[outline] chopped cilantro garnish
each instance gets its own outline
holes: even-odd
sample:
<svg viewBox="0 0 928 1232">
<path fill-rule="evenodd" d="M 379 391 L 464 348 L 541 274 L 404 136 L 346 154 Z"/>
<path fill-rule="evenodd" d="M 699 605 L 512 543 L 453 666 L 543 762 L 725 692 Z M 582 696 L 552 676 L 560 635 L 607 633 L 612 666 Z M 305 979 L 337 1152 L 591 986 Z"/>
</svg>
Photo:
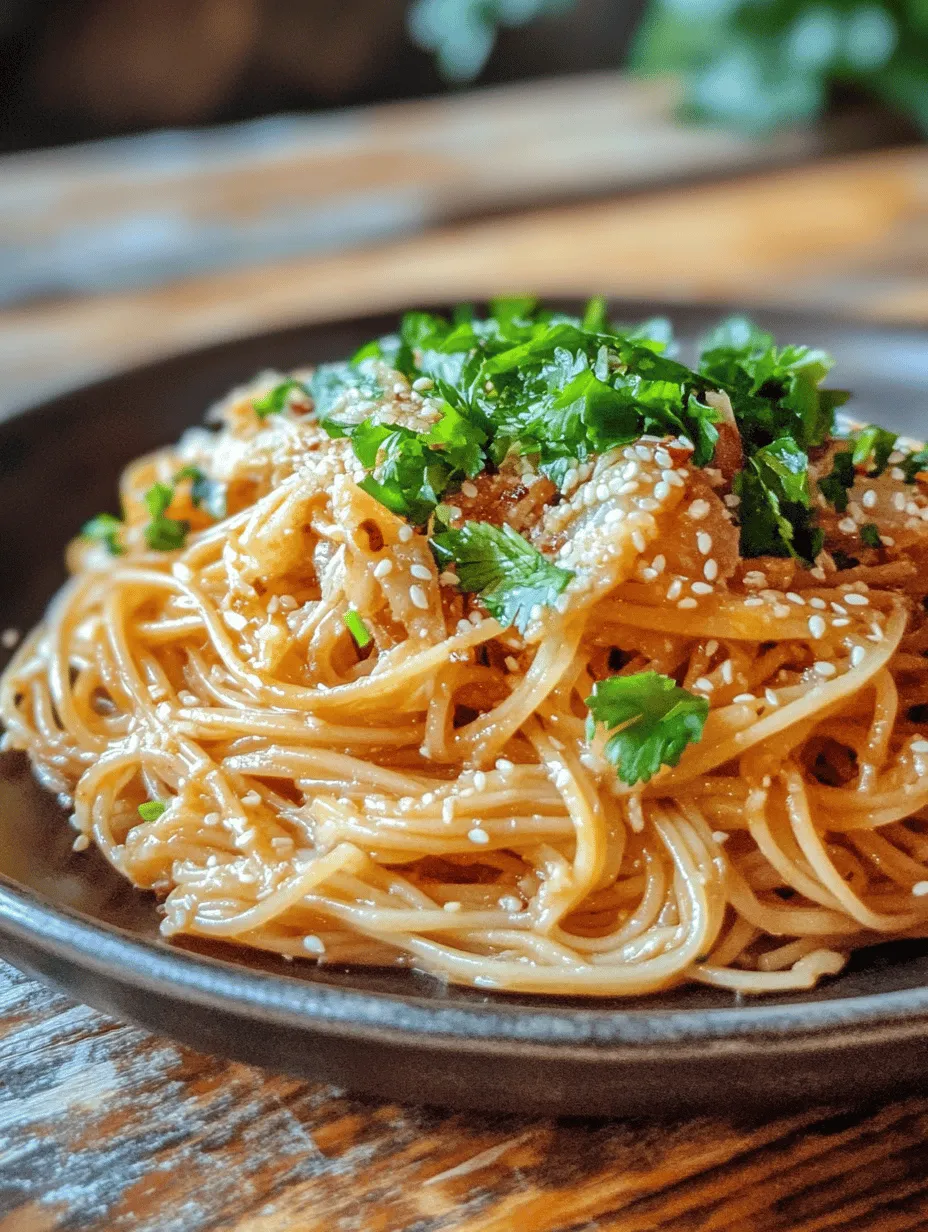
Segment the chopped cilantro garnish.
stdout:
<svg viewBox="0 0 928 1232">
<path fill-rule="evenodd" d="M 781 437 L 748 456 L 744 470 L 736 476 L 735 487 L 741 499 L 741 545 L 744 556 L 791 555 L 811 561 L 821 549 L 823 536 L 815 527 L 808 482 L 808 456 L 791 437 Z"/>
<path fill-rule="evenodd" d="M 152 822 L 156 821 L 163 815 L 168 806 L 163 802 L 155 800 L 151 800 L 143 803 L 138 806 L 138 814 L 145 822 Z"/>
<path fill-rule="evenodd" d="M 273 413 L 282 413 L 290 403 L 294 396 L 304 399 L 310 398 L 309 392 L 303 383 L 294 379 L 286 379 L 276 385 L 262 397 L 255 400 L 253 404 L 253 408 L 258 418 L 263 419 Z"/>
<path fill-rule="evenodd" d="M 146 542 L 152 550 L 171 551 L 183 548 L 190 528 L 189 522 L 167 517 L 166 512 L 174 498 L 174 485 L 157 482 L 145 494 L 145 502 L 151 519 L 144 529 Z"/>
<path fill-rule="evenodd" d="M 533 608 L 551 606 L 573 577 L 571 572 L 552 564 L 519 534 L 507 526 L 497 527 L 488 523 L 468 522 L 460 530 L 448 530 L 432 539 L 433 550 L 441 564 L 455 564 L 460 588 L 464 591 L 478 594 L 489 611 L 506 627 L 514 625 L 524 633 L 531 621 Z"/>
<path fill-rule="evenodd" d="M 865 468 L 871 476 L 878 476 L 885 470 L 890 456 L 898 439 L 897 434 L 871 424 L 862 430 L 856 437 L 853 452 L 853 461 L 855 465 Z"/>
<path fill-rule="evenodd" d="M 709 708 L 709 702 L 678 686 L 673 679 L 653 671 L 627 676 L 616 676 L 597 682 L 588 698 L 587 738 L 592 740 L 598 723 L 613 731 L 605 743 L 604 754 L 615 766 L 622 781 L 629 785 L 649 781 L 662 765 L 676 766 L 686 746 L 701 739 Z"/>
<path fill-rule="evenodd" d="M 868 523 L 860 526 L 860 537 L 864 544 L 869 547 L 879 549 L 882 545 L 882 543 L 878 527 L 873 523 Z"/>
<path fill-rule="evenodd" d="M 351 607 L 343 616 L 344 623 L 359 649 L 363 649 L 371 643 L 372 637 L 359 613 Z"/>
<path fill-rule="evenodd" d="M 921 472 L 928 472 L 928 445 L 904 458 L 900 465 L 904 475 L 905 482 L 914 483 Z"/>
<path fill-rule="evenodd" d="M 208 477 L 200 468 L 194 465 L 188 465 L 177 472 L 174 477 L 175 484 L 187 479 L 191 480 L 191 501 L 196 508 L 202 508 L 217 521 L 224 519 L 227 514 L 225 485 Z"/>
<path fill-rule="evenodd" d="M 841 450 L 834 455 L 832 469 L 819 483 L 819 489 L 828 501 L 840 512 L 846 512 L 848 504 L 848 494 L 855 481 L 855 470 L 852 452 L 848 450 Z"/>
<path fill-rule="evenodd" d="M 121 555 L 125 551 L 119 540 L 119 534 L 123 528 L 123 522 L 112 514 L 102 513 L 87 521 L 82 528 L 81 535 L 85 538 L 104 544 L 111 555 Z"/>
</svg>

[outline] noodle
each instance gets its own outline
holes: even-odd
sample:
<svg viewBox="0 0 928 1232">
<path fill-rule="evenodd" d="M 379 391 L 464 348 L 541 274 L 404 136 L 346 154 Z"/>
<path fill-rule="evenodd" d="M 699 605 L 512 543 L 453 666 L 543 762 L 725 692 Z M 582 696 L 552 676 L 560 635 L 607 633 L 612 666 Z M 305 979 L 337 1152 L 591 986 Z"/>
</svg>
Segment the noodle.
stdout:
<svg viewBox="0 0 928 1232">
<path fill-rule="evenodd" d="M 322 962 L 414 965 L 444 979 L 488 989 L 589 996 L 641 994 L 690 980 L 748 994 L 806 988 L 839 971 L 855 948 L 928 931 L 928 749 L 916 711 L 928 701 L 928 625 L 924 608 L 928 499 L 896 466 L 876 478 L 859 466 L 848 495 L 885 538 L 858 563 L 839 568 L 834 523 L 816 560 L 742 555 L 730 472 L 697 468 L 686 438 L 648 433 L 577 463 L 556 489 L 523 451 L 448 489 L 447 527 L 473 519 L 513 528 L 572 580 L 522 618 L 507 622 L 432 551 L 433 522 L 393 512 L 370 488 L 349 440 L 328 436 L 300 394 L 262 414 L 280 379 L 266 375 L 221 404 L 217 432 L 194 428 L 176 445 L 131 464 L 120 485 L 125 519 L 102 535 L 75 540 L 68 552 L 72 576 L 4 672 L 0 697 L 5 747 L 26 750 L 41 781 L 71 806 L 79 851 L 91 840 L 120 874 L 160 898 L 164 936 L 202 936 Z M 602 734 L 587 732 L 589 693 L 607 677 L 636 678 L 653 671 L 708 704 L 702 735 L 637 783 L 623 776 Z M 381 398 L 350 388 L 339 404 L 342 414 L 417 431 L 430 406 L 400 369 L 379 370 Z M 217 514 L 197 487 L 205 478 L 222 489 L 225 505 Z M 809 463 L 826 475 L 834 443 Z"/>
</svg>

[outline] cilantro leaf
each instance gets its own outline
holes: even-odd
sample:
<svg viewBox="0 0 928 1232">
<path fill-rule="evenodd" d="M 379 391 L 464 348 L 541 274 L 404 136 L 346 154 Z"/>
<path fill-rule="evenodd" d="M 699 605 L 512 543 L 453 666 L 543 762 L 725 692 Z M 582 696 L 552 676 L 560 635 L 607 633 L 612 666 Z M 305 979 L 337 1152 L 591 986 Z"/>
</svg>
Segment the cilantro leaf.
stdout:
<svg viewBox="0 0 928 1232">
<path fill-rule="evenodd" d="M 832 469 L 818 484 L 820 490 L 827 500 L 840 512 L 845 512 L 848 506 L 849 490 L 853 487 L 856 477 L 852 452 L 847 449 L 834 454 Z"/>
<path fill-rule="evenodd" d="M 877 549 L 882 548 L 882 542 L 878 527 L 875 523 L 868 523 L 860 526 L 860 538 L 866 546 Z"/>
<path fill-rule="evenodd" d="M 911 484 L 915 482 L 919 474 L 923 472 L 928 472 L 928 445 L 919 450 L 908 455 L 900 464 L 904 474 L 904 481 Z"/>
<path fill-rule="evenodd" d="M 853 452 L 854 465 L 866 468 L 871 476 L 880 476 L 885 470 L 898 438 L 897 434 L 871 424 L 862 430 L 856 437 Z"/>
<path fill-rule="evenodd" d="M 153 550 L 168 551 L 180 549 L 184 546 L 190 527 L 189 522 L 170 518 L 165 515 L 174 498 L 174 486 L 157 481 L 145 494 L 144 498 L 151 519 L 144 529 L 145 538 L 148 545 Z"/>
<path fill-rule="evenodd" d="M 808 456 L 791 437 L 780 437 L 747 458 L 745 468 L 735 477 L 735 490 L 740 497 L 741 549 L 743 555 L 749 557 L 764 555 L 781 556 L 789 555 L 808 561 L 814 560 L 821 549 L 824 534 L 816 527 L 810 499 L 808 476 Z"/>
<path fill-rule="evenodd" d="M 112 514 L 102 513 L 97 515 L 84 524 L 81 531 L 82 537 L 104 544 L 110 554 L 115 556 L 123 554 L 125 550 L 119 540 L 119 534 L 123 527 L 123 522 Z"/>
<path fill-rule="evenodd" d="M 627 676 L 616 676 L 597 682 L 588 698 L 587 738 L 592 740 L 598 724 L 615 730 L 605 743 L 604 754 L 615 765 L 622 781 L 631 786 L 649 781 L 662 765 L 676 766 L 688 744 L 700 741 L 709 711 L 709 702 L 676 685 L 673 679 L 653 671 Z"/>
<path fill-rule="evenodd" d="M 253 408 L 259 419 L 263 419 L 273 413 L 280 413 L 284 411 L 294 397 L 302 399 L 307 399 L 311 396 L 305 385 L 300 381 L 293 379 L 286 379 L 275 386 L 263 396 L 254 401 Z"/>
<path fill-rule="evenodd" d="M 223 520 L 227 515 L 225 484 L 208 477 L 200 468 L 194 465 L 187 465 L 177 472 L 174 477 L 175 484 L 187 479 L 191 480 L 191 501 L 196 508 L 202 508 L 217 521 Z"/>
<path fill-rule="evenodd" d="M 441 565 L 452 563 L 456 566 L 460 588 L 464 591 L 478 594 L 489 611 L 506 627 L 515 625 L 523 634 L 532 620 L 532 608 L 551 606 L 573 577 L 572 572 L 552 564 L 511 527 L 471 521 L 458 530 L 448 530 L 432 539 L 433 550 Z"/>
</svg>

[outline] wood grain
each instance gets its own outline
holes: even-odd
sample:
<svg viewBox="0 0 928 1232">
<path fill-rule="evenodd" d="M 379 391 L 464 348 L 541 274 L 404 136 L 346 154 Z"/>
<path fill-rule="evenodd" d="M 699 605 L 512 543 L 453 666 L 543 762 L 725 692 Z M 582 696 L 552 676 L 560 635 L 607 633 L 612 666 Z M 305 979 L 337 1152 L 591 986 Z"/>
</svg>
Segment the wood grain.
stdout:
<svg viewBox="0 0 928 1232">
<path fill-rule="evenodd" d="M 428 99 L 310 116 L 287 115 L 202 131 L 161 132 L 57 150 L 23 153 L 0 159 L 0 301 L 146 285 L 177 277 L 412 234 L 429 225 L 524 203 L 660 184 L 788 162 L 872 143 L 882 132 L 870 113 L 846 115 L 819 127 L 796 129 L 764 141 L 721 130 L 685 127 L 674 114 L 679 91 L 671 80 L 639 81 L 611 73 L 537 81 Z"/>
<path fill-rule="evenodd" d="M 634 296 L 813 306 L 829 311 L 877 318 L 928 321 L 928 153 L 921 148 L 870 154 L 713 184 L 534 211 L 438 229 L 409 240 L 368 247 L 335 256 L 304 258 L 124 293 L 35 304 L 0 311 L 0 413 L 112 369 L 209 341 L 292 323 L 458 297 L 483 297 L 505 290 L 586 295 L 594 291 Z"/>
<path fill-rule="evenodd" d="M 657 1125 L 637 1122 L 544 1122 L 368 1104 L 337 1091 L 198 1054 L 81 1008 L 0 964 L 0 1232 L 51 1232 L 56 1228 L 143 1232 L 292 1232 L 655 1232 L 660 1229 L 790 1232 L 898 1232 L 928 1223 L 928 1096 L 861 1111 L 817 1109 L 751 1124 L 710 1118 Z"/>
</svg>

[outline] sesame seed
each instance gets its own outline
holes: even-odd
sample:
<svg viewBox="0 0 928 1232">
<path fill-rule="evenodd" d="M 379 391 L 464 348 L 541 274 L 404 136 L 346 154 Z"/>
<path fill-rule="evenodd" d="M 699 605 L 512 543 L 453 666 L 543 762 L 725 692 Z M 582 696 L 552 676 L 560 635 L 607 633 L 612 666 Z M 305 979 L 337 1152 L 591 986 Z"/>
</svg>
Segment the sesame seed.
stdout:
<svg viewBox="0 0 928 1232">
<path fill-rule="evenodd" d="M 658 576 L 664 571 L 666 564 L 665 556 L 662 554 L 657 555 L 651 563 L 651 567 Z"/>
<path fill-rule="evenodd" d="M 896 492 L 893 497 L 893 504 L 896 511 L 903 512 L 906 506 L 906 495 L 901 492 Z"/>
<path fill-rule="evenodd" d="M 415 564 L 411 566 L 410 572 L 413 577 L 422 580 L 430 580 L 432 575 L 430 571 L 426 566 L 419 564 Z"/>
<path fill-rule="evenodd" d="M 458 581 L 457 575 L 451 571 L 444 571 L 439 576 L 439 584 L 446 586 L 453 586 L 457 585 Z"/>
<path fill-rule="evenodd" d="M 779 619 L 785 619 L 789 617 L 791 613 L 788 605 L 780 603 L 774 603 L 772 609 L 773 615 Z"/>
<path fill-rule="evenodd" d="M 703 595 L 707 595 L 713 593 L 713 587 L 707 582 L 696 581 L 691 584 L 691 589 L 694 594 Z"/>
<path fill-rule="evenodd" d="M 813 596 L 808 601 L 809 606 L 818 610 L 826 610 L 827 606 L 826 602 L 818 596 Z"/>
<path fill-rule="evenodd" d="M 407 543 L 413 538 L 413 531 L 411 527 L 405 524 L 398 529 L 398 538 L 401 543 Z"/>
<path fill-rule="evenodd" d="M 172 575 L 182 581 L 191 581 L 193 574 L 189 566 L 182 562 L 175 562 L 172 566 Z"/>
<path fill-rule="evenodd" d="M 681 595 L 683 587 L 683 583 L 681 579 L 675 578 L 667 589 L 666 596 L 669 601 L 674 601 Z"/>
<path fill-rule="evenodd" d="M 779 699 L 776 693 L 773 689 L 769 687 L 765 689 L 765 699 L 769 705 L 774 706 L 779 705 Z"/>
<path fill-rule="evenodd" d="M 733 700 L 736 703 L 749 703 L 757 700 L 756 696 L 750 692 L 736 694 Z"/>
<path fill-rule="evenodd" d="M 667 482 L 662 480 L 654 487 L 654 496 L 655 502 L 663 502 L 669 495 L 670 491 L 670 487 Z"/>
<path fill-rule="evenodd" d="M 635 448 L 635 452 L 640 459 L 644 461 L 651 461 L 653 457 L 652 451 L 643 445 L 637 445 Z"/>
<path fill-rule="evenodd" d="M 736 509 L 741 503 L 740 497 L 735 494 L 727 494 L 723 497 L 723 501 L 726 507 L 730 509 Z"/>
<path fill-rule="evenodd" d="M 649 512 L 659 509 L 659 502 L 651 497 L 645 497 L 640 499 L 636 502 L 639 509 Z"/>
<path fill-rule="evenodd" d="M 837 674 L 837 669 L 833 663 L 826 661 L 816 661 L 813 665 L 814 672 L 821 677 L 825 678 L 829 678 Z"/>
<path fill-rule="evenodd" d="M 222 616 L 226 625 L 236 631 L 240 631 L 246 627 L 247 619 L 240 613 L 232 611 L 223 611 Z"/>
<path fill-rule="evenodd" d="M 455 808 L 455 801 L 453 797 L 446 797 L 442 804 L 442 820 L 445 822 L 452 822 Z"/>
<path fill-rule="evenodd" d="M 838 529 L 847 534 L 851 534 L 856 533 L 857 525 L 852 517 L 843 517 L 838 523 Z"/>
<path fill-rule="evenodd" d="M 694 681 L 693 688 L 703 692 L 711 692 L 714 687 L 713 683 L 708 677 L 700 677 Z"/>
<path fill-rule="evenodd" d="M 916 753 L 928 753 L 928 740 L 921 739 L 913 740 L 910 746 L 911 750 Z"/>
<path fill-rule="evenodd" d="M 507 759 L 503 758 L 497 758 L 495 765 L 496 770 L 502 774 L 506 774 L 514 768 L 514 763 Z"/>
<path fill-rule="evenodd" d="M 808 623 L 809 631 L 813 638 L 818 639 L 824 636 L 826 629 L 826 624 L 824 618 L 819 615 L 815 615 L 809 618 Z"/>
<path fill-rule="evenodd" d="M 465 497 L 473 499 L 478 495 L 478 489 L 474 483 L 468 480 L 461 484 L 461 492 Z"/>
<path fill-rule="evenodd" d="M 663 449 L 657 449 L 654 454 L 654 461 L 659 467 L 667 469 L 672 468 L 673 463 L 670 455 Z"/>
<path fill-rule="evenodd" d="M 733 666 L 732 661 L 728 658 L 721 666 L 720 672 L 722 679 L 725 684 L 731 684 L 733 681 Z"/>
<path fill-rule="evenodd" d="M 535 621 L 540 620 L 542 613 L 542 607 L 538 604 L 533 604 L 529 613 L 530 620 Z"/>
<path fill-rule="evenodd" d="M 325 953 L 325 946 L 323 941 L 318 936 L 310 934 L 304 937 L 302 945 L 308 952 L 319 955 Z"/>
<path fill-rule="evenodd" d="M 758 607 L 763 606 L 763 600 L 757 596 L 751 596 L 744 600 L 744 607 Z"/>
<path fill-rule="evenodd" d="M 490 836 L 485 830 L 475 827 L 468 832 L 468 838 L 470 842 L 476 845 L 487 845 L 490 840 Z"/>
<path fill-rule="evenodd" d="M 839 628 L 846 627 L 852 623 L 848 617 L 837 617 L 832 622 L 832 626 L 835 628 Z"/>
<path fill-rule="evenodd" d="M 701 520 L 709 514 L 710 510 L 709 504 L 706 500 L 700 499 L 693 502 L 690 506 L 688 512 L 689 516 L 695 520 Z"/>
<path fill-rule="evenodd" d="M 510 655 L 504 659 L 505 665 L 510 672 L 515 672 L 519 670 L 519 665 L 514 656 Z"/>
<path fill-rule="evenodd" d="M 485 790 L 486 786 L 486 775 L 483 771 L 477 770 L 473 776 L 473 785 L 476 791 L 481 792 Z"/>
<path fill-rule="evenodd" d="M 866 657 L 866 649 L 859 644 L 852 647 L 850 655 L 850 665 L 855 668 L 860 666 L 864 661 Z"/>
<path fill-rule="evenodd" d="M 617 494 L 620 495 L 630 494 L 638 491 L 640 486 L 636 480 L 629 480 L 621 485 Z"/>
<path fill-rule="evenodd" d="M 705 652 L 710 658 L 716 653 L 719 647 L 718 641 L 714 639 L 710 639 L 710 641 L 706 643 Z"/>
<path fill-rule="evenodd" d="M 74 840 L 72 844 L 72 849 L 77 852 L 81 852 L 85 850 L 89 847 L 90 843 L 88 836 L 84 834 L 79 834 Z"/>
<path fill-rule="evenodd" d="M 696 537 L 697 545 L 700 555 L 707 556 L 712 549 L 713 543 L 712 536 L 708 533 L 704 531 L 699 531 Z"/>
<path fill-rule="evenodd" d="M 877 495 L 876 491 L 872 489 L 867 489 L 862 496 L 861 502 L 864 508 L 872 509 L 877 503 Z"/>
<path fill-rule="evenodd" d="M 853 592 L 849 592 L 844 595 L 844 602 L 851 606 L 865 607 L 869 605 L 869 601 L 866 596 Z"/>
<path fill-rule="evenodd" d="M 453 912 L 461 910 L 461 904 L 454 898 L 449 898 L 447 902 L 444 905 L 443 910 Z"/>
<path fill-rule="evenodd" d="M 417 608 L 423 610 L 427 610 L 429 606 L 428 599 L 422 587 L 417 585 L 412 585 L 409 589 L 409 597 L 412 604 Z"/>
<path fill-rule="evenodd" d="M 631 536 L 632 542 L 636 550 L 640 553 L 646 551 L 647 543 L 641 531 L 636 529 Z"/>
<path fill-rule="evenodd" d="M 785 596 L 788 601 L 798 606 L 805 606 L 805 600 L 802 596 L 795 592 L 786 592 Z"/>
<path fill-rule="evenodd" d="M 928 880 L 922 880 L 913 884 L 911 892 L 913 896 L 922 897 L 928 895 Z"/>
<path fill-rule="evenodd" d="M 604 483 L 597 484 L 595 491 L 596 499 L 601 503 L 606 501 L 609 499 L 610 493 L 608 485 Z"/>
<path fill-rule="evenodd" d="M 711 582 L 717 579 L 719 571 L 719 567 L 717 562 L 713 557 L 705 562 L 703 569 L 704 578 Z"/>
<path fill-rule="evenodd" d="M 690 597 L 684 597 L 677 602 L 678 609 L 689 610 L 697 607 L 697 599 Z"/>
</svg>

